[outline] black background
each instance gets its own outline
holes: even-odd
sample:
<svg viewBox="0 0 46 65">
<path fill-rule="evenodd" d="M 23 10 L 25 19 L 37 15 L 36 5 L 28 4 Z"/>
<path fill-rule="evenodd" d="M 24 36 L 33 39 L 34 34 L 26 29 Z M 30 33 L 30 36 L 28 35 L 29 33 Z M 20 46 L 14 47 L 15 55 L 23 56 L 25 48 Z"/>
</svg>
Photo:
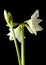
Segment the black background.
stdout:
<svg viewBox="0 0 46 65">
<path fill-rule="evenodd" d="M 25 29 L 25 37 L 26 35 L 25 44 L 25 65 L 31 65 L 35 64 L 36 65 L 40 65 L 45 64 L 46 60 L 45 62 L 46 57 L 44 56 L 46 56 L 45 51 L 46 53 L 46 44 L 45 46 L 46 42 L 46 4 L 45 0 L 39 0 L 41 1 L 37 0 L 5 0 L 7 1 L 3 0 L 0 0 L 0 65 L 3 64 L 5 64 L 10 65 L 8 64 L 12 65 L 10 64 L 17 65 L 18 65 L 18 63 L 16 51 L 13 41 L 11 41 L 13 42 L 9 41 L 9 36 L 8 38 L 6 34 L 9 32 L 9 31 L 7 27 L 5 26 L 6 24 L 6 22 L 5 22 L 3 13 L 4 9 L 12 13 L 14 21 L 15 22 L 19 22 L 20 23 L 26 20 L 30 19 L 30 18 L 34 11 L 38 9 L 40 13 L 40 18 L 43 19 L 43 22 L 39 24 L 45 29 L 43 31 L 39 32 L 38 32 L 37 36 L 33 35 L 30 34 L 26 28 Z M 20 49 L 20 45 L 19 43 L 19 47 Z"/>
</svg>

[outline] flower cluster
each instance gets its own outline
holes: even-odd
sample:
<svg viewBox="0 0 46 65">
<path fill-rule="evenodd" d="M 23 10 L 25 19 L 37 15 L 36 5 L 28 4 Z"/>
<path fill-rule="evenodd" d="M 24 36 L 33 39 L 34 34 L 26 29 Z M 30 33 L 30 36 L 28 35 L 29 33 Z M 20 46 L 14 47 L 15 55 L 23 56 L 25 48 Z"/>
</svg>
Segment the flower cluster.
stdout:
<svg viewBox="0 0 46 65">
<path fill-rule="evenodd" d="M 24 25 L 28 30 L 31 34 L 33 34 L 37 35 L 37 31 L 42 31 L 43 29 L 39 24 L 42 20 L 38 18 L 39 16 L 39 10 L 36 10 L 32 16 L 30 17 L 32 18 L 26 21 L 24 21 Z M 16 26 L 16 24 L 18 25 L 18 23 L 14 23 L 13 24 L 13 19 L 11 13 L 8 12 L 7 14 L 6 10 L 4 10 L 4 16 L 7 23 L 8 28 L 9 27 Z M 21 41 L 21 25 L 19 25 L 18 27 L 14 29 L 15 34 L 16 38 L 20 43 Z M 9 28 L 10 32 L 6 35 L 8 35 L 10 40 L 13 40 L 13 36 L 11 30 Z"/>
</svg>

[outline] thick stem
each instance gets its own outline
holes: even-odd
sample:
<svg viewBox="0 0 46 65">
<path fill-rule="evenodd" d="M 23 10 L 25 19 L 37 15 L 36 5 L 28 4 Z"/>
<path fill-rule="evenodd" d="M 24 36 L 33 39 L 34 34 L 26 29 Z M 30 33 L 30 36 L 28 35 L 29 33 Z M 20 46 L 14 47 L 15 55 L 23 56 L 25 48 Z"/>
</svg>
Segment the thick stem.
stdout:
<svg viewBox="0 0 46 65">
<path fill-rule="evenodd" d="M 15 29 L 11 28 L 13 36 L 16 49 L 18 59 L 19 65 L 21 65 L 21 61 L 20 54 L 18 46 L 15 35 L 14 30 Z"/>
<path fill-rule="evenodd" d="M 22 65 L 25 65 L 25 55 L 24 52 L 25 54 L 24 49 L 24 26 L 22 24 L 21 29 L 21 61 Z"/>
</svg>

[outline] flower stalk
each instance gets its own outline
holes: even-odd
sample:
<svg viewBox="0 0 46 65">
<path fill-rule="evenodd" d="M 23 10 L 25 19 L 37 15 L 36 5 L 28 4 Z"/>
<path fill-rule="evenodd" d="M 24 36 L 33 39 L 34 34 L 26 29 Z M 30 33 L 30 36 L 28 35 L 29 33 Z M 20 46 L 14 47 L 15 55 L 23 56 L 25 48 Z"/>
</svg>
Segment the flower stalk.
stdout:
<svg viewBox="0 0 46 65">
<path fill-rule="evenodd" d="M 24 26 L 22 24 L 21 29 L 21 61 L 22 65 L 25 65 L 25 54 L 24 43 Z"/>
<path fill-rule="evenodd" d="M 13 38 L 15 45 L 17 54 L 19 65 L 21 65 L 20 53 L 19 50 L 18 45 L 16 39 L 15 32 L 13 26 L 14 28 L 15 23 L 13 23 L 13 19 L 11 13 L 6 11 L 5 9 L 4 11 L 4 17 L 7 23 L 7 25 L 9 28 L 11 32 L 11 37 L 8 39 L 12 40 L 12 38 Z M 9 35 L 9 34 L 8 33 L 8 35 Z"/>
<path fill-rule="evenodd" d="M 11 28 L 11 33 L 12 31 L 14 41 L 17 54 L 19 65 L 21 65 L 21 61 L 20 54 L 18 46 L 15 35 L 14 30 L 15 29 Z"/>
</svg>

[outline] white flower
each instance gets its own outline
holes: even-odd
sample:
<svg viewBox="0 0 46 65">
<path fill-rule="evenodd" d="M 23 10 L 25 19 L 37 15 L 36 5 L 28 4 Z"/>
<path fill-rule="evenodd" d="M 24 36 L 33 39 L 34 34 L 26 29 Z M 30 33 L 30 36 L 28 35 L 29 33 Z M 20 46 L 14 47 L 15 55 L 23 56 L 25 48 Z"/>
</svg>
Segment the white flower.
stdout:
<svg viewBox="0 0 46 65">
<path fill-rule="evenodd" d="M 27 29 L 28 29 L 30 33 L 37 35 L 37 31 L 42 31 L 44 29 L 38 24 L 43 20 L 39 19 L 38 20 L 39 14 L 39 10 L 36 10 L 32 16 L 30 17 L 32 18 L 24 22 L 28 23 L 26 24 L 25 25 Z"/>
<path fill-rule="evenodd" d="M 18 27 L 14 29 L 14 31 L 16 38 L 20 43 L 21 41 L 21 26 L 19 25 Z M 10 41 L 14 40 L 13 37 L 13 35 L 10 29 L 9 28 L 10 32 L 6 35 L 9 36 L 9 40 L 12 40 Z"/>
<path fill-rule="evenodd" d="M 17 40 L 21 43 L 21 25 L 18 26 L 18 27 L 14 29 L 14 32 Z M 6 35 L 9 36 L 9 40 L 11 41 L 14 40 L 13 37 L 13 35 L 10 29 L 9 28 L 10 32 Z M 24 36 L 24 38 L 25 38 L 25 37 Z"/>
</svg>

